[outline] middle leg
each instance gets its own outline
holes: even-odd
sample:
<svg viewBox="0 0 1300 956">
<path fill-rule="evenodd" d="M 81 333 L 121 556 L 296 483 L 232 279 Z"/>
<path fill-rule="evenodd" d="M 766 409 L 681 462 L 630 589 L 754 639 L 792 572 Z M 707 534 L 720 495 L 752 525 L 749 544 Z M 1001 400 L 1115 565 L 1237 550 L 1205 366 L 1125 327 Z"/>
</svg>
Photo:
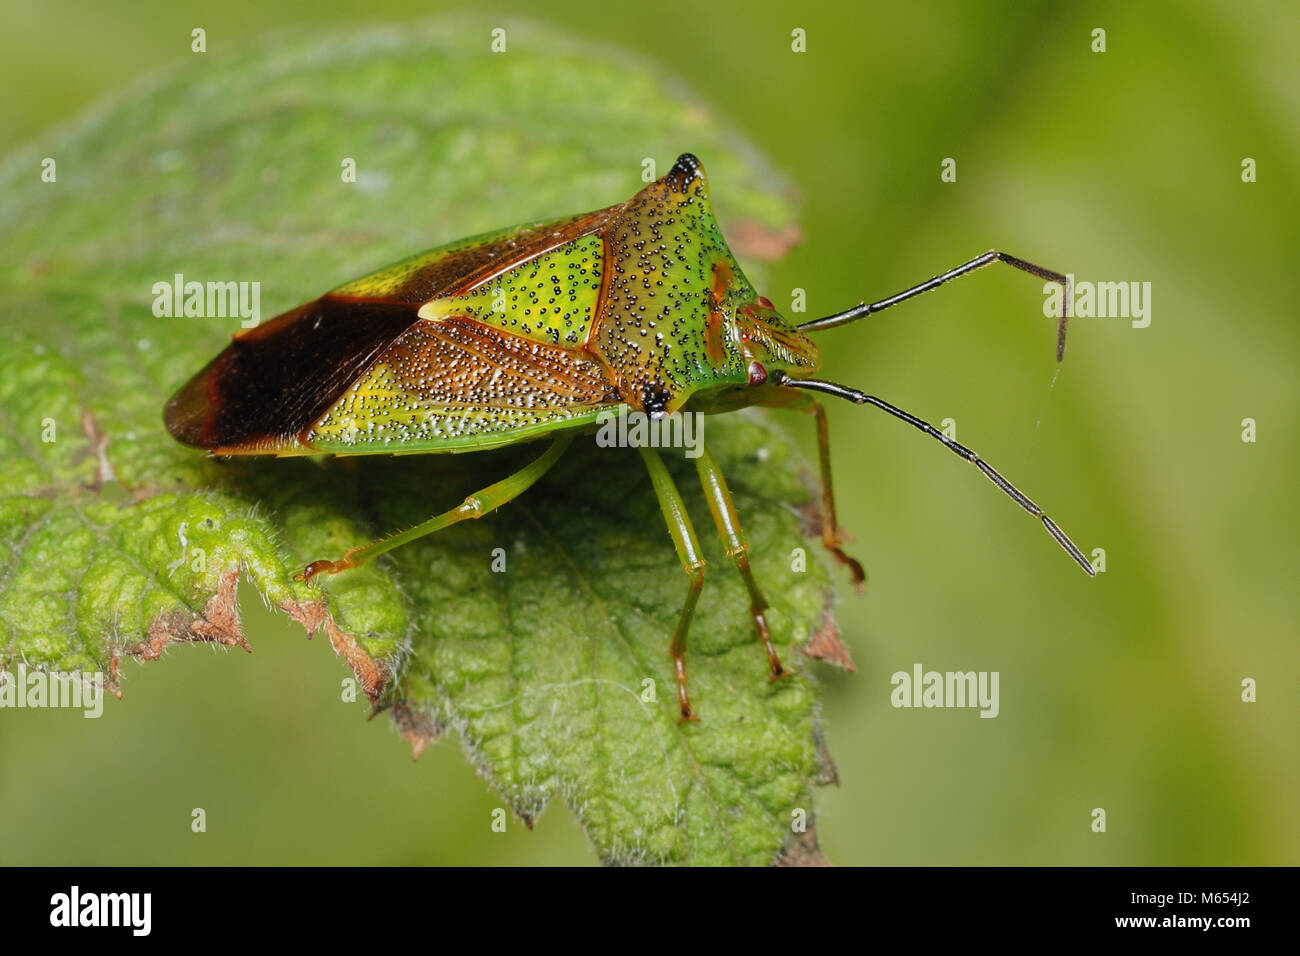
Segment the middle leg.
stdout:
<svg viewBox="0 0 1300 956">
<path fill-rule="evenodd" d="M 765 615 L 768 605 L 753 577 L 748 558 L 748 547 L 728 488 L 721 471 L 707 450 L 702 450 L 696 461 L 697 470 L 708 501 L 711 512 L 727 554 L 739 571 L 749 592 L 751 615 L 767 656 L 773 681 L 791 674 L 782 665 L 772 643 L 768 624 Z"/>
</svg>

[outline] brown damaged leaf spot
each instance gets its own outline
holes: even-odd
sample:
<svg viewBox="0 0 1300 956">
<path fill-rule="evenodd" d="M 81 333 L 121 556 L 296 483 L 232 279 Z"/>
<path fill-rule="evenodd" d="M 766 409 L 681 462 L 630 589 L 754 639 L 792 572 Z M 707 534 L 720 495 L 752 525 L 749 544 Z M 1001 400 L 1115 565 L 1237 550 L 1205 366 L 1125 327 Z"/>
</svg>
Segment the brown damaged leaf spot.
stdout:
<svg viewBox="0 0 1300 956">
<path fill-rule="evenodd" d="M 729 244 L 738 257 L 768 260 L 777 260 L 783 258 L 802 238 L 802 231 L 796 225 L 788 225 L 776 230 L 752 220 L 741 220 L 733 225 L 727 232 Z"/>
<path fill-rule="evenodd" d="M 391 718 L 396 730 L 411 744 L 413 761 L 417 761 L 428 745 L 441 737 L 444 727 L 428 712 L 412 706 L 406 702 L 399 702 L 392 707 Z"/>
<path fill-rule="evenodd" d="M 83 408 L 81 422 L 83 432 L 90 446 L 89 451 L 94 455 L 96 462 L 95 476 L 92 487 L 95 492 L 102 490 L 105 483 L 116 479 L 116 475 L 107 455 L 109 436 L 100 430 L 89 408 Z"/>
<path fill-rule="evenodd" d="M 822 852 L 819 846 L 815 827 L 810 823 L 805 832 L 791 834 L 782 850 L 773 861 L 771 865 L 775 867 L 828 867 L 832 865 Z"/>
<path fill-rule="evenodd" d="M 390 676 L 387 668 L 368 654 L 354 637 L 341 629 L 321 601 L 301 603 L 289 601 L 282 605 L 282 609 L 292 618 L 304 627 L 310 636 L 323 627 L 336 654 L 343 657 L 356 675 L 368 700 L 375 706 Z"/>
<path fill-rule="evenodd" d="M 176 643 L 209 642 L 242 647 L 251 654 L 252 649 L 242 634 L 242 626 L 238 616 L 237 593 L 239 570 L 222 573 L 217 591 L 209 598 L 200 614 L 176 611 L 160 615 L 149 625 L 146 640 L 114 649 L 109 664 L 108 688 L 120 700 L 120 661 L 123 654 L 145 661 L 158 660 L 169 645 Z M 368 700 L 375 706 L 389 677 L 388 669 L 364 651 L 354 637 L 340 628 L 321 602 L 298 603 L 288 602 L 281 608 L 307 630 L 309 636 L 321 628 L 325 630 L 336 653 L 344 658 L 356 675 Z M 417 747 L 416 757 L 426 743 L 438 737 L 442 730 L 427 716 L 424 723 L 414 721 L 412 730 L 425 734 L 424 742 Z"/>
<path fill-rule="evenodd" d="M 842 668 L 856 674 L 856 668 L 848 648 L 843 642 L 829 605 L 824 612 L 821 624 L 801 649 L 804 655 Z"/>
<path fill-rule="evenodd" d="M 236 599 L 237 571 L 230 571 L 222 575 L 217 591 L 207 600 L 202 613 L 196 614 L 180 611 L 169 612 L 154 619 L 148 627 L 145 640 L 114 649 L 110 662 L 110 689 L 120 699 L 120 658 L 123 653 L 143 662 L 160 658 L 167 647 L 173 643 L 210 642 L 228 646 L 239 646 L 251 653 L 251 648 L 242 634 L 242 629 L 238 616 Z"/>
</svg>

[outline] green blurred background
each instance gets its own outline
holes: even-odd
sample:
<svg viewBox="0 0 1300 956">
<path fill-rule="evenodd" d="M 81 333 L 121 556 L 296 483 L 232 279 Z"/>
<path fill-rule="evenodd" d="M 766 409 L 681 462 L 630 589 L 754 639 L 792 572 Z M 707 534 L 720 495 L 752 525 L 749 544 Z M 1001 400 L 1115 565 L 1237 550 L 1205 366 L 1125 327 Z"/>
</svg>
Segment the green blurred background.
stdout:
<svg viewBox="0 0 1300 956">
<path fill-rule="evenodd" d="M 206 27 L 211 57 L 272 31 L 357 21 L 400 20 L 463 7 L 488 30 L 503 17 L 524 15 L 653 57 L 768 153 L 802 190 L 804 242 L 769 272 L 769 296 L 783 308 L 795 287 L 807 289 L 809 317 L 889 294 L 992 246 L 1092 279 L 1152 282 L 1152 326 L 1135 330 L 1126 320 L 1077 318 L 1058 380 L 1038 281 L 995 268 L 860 325 L 825 334 L 826 377 L 859 385 L 933 421 L 955 418 L 959 436 L 1040 501 L 1086 549 L 1105 548 L 1108 570 L 1092 582 L 970 467 L 880 413 L 845 405 L 830 410 L 841 515 L 871 576 L 865 599 L 842 587 L 838 621 L 859 665 L 856 676 L 827 673 L 826 732 L 842 783 L 820 795 L 822 846 L 835 863 L 1300 864 L 1295 474 L 1300 461 L 1300 346 L 1292 288 L 1300 248 L 1300 86 L 1295 63 L 1300 24 L 1292 4 L 946 4 L 594 2 L 447 4 L 373 0 L 362 11 L 340 3 L 96 3 L 0 4 L 0 147 L 27 143 L 143 73 L 184 62 L 191 28 Z M 555 804 L 530 833 L 514 822 L 500 835 L 487 826 L 498 802 L 446 740 L 415 763 L 388 723 L 337 703 L 344 664 L 244 594 L 246 628 L 256 655 L 183 647 L 132 675 L 126 700 L 105 705 L 111 735 L 70 711 L 10 712 L 0 724 L 0 862 L 13 863 L 589 864 L 595 860 L 567 809 Z M 1000 671 L 1001 716 L 891 708 L 889 675 L 919 662 L 928 669 Z M 187 807 L 207 809 L 208 834 L 191 834 Z M 1241 182 L 1242 158 L 1258 161 L 1258 183 Z M 1090 831 L 1092 808 L 1107 809 L 1107 833 Z M 957 159 L 957 183 L 939 181 L 944 157 Z M 806 30 L 807 53 L 789 52 L 793 28 Z M 1258 681 L 1258 703 L 1240 701 L 1245 677 Z M 1257 420 L 1258 442 L 1243 444 L 1241 420 Z M 1095 27 L 1107 30 L 1107 52 L 1090 51 Z M 813 453 L 799 417 L 788 424 Z"/>
</svg>

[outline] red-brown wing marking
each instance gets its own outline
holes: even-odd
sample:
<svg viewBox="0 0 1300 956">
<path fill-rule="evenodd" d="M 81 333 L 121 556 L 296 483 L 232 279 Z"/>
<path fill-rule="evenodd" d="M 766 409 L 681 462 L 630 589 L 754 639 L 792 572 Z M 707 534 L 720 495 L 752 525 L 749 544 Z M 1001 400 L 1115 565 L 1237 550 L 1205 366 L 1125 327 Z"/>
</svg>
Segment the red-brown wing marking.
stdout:
<svg viewBox="0 0 1300 956">
<path fill-rule="evenodd" d="M 712 280 L 710 290 L 710 309 L 707 319 L 705 339 L 706 353 L 710 361 L 715 365 L 719 365 L 725 360 L 724 327 L 725 316 L 723 311 L 726 295 L 734 276 L 734 271 L 726 260 L 719 260 L 714 263 Z"/>
<path fill-rule="evenodd" d="M 432 299 L 464 294 L 505 271 L 582 237 L 600 231 L 616 213 L 624 207 L 625 203 L 605 209 L 536 226 L 520 227 L 487 239 L 455 244 L 422 255 L 341 287 L 334 294 L 339 298 L 380 299 L 417 308 Z M 388 287 L 381 293 L 363 292 L 356 296 L 349 295 L 349 288 L 355 285 L 364 286 L 371 280 L 380 280 Z"/>
<path fill-rule="evenodd" d="M 437 321 L 422 321 L 403 334 L 377 361 L 392 368 L 397 382 L 407 391 L 428 404 L 504 408 L 548 408 L 597 405 L 619 400 L 604 366 L 586 352 L 560 346 L 538 343 L 461 317 Z"/>
</svg>

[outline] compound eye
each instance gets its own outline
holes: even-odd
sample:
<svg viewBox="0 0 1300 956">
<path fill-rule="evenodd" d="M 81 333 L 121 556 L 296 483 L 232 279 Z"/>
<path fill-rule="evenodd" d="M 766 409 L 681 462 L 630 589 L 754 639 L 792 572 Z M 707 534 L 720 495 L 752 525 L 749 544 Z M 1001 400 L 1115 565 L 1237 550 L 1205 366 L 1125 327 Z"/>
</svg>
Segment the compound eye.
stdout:
<svg viewBox="0 0 1300 956">
<path fill-rule="evenodd" d="M 756 386 L 764 384 L 768 378 L 768 373 L 765 367 L 759 361 L 752 361 L 748 367 L 748 384 L 751 386 Z"/>
<path fill-rule="evenodd" d="M 757 300 L 759 305 L 768 310 L 775 311 L 773 304 L 768 298 L 760 295 Z"/>
</svg>

